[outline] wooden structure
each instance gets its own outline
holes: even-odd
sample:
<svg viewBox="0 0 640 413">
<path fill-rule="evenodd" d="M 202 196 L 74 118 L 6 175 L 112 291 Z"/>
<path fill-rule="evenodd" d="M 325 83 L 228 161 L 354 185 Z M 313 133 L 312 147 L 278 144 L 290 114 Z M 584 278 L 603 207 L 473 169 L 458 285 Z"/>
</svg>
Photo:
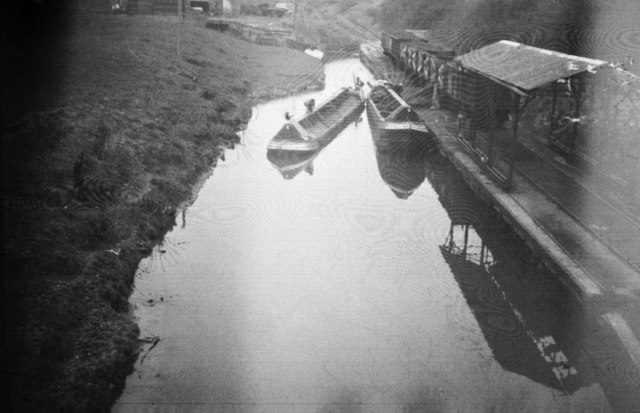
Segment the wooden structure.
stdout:
<svg viewBox="0 0 640 413">
<path fill-rule="evenodd" d="M 292 35 L 292 31 L 284 28 L 268 28 L 244 24 L 234 20 L 218 18 L 212 18 L 207 21 L 206 27 L 212 29 L 230 33 L 243 39 L 258 44 L 285 47 L 287 47 Z"/>
<path fill-rule="evenodd" d="M 474 100 L 482 95 L 473 91 L 486 89 L 487 84 L 481 84 L 473 87 L 467 86 L 464 93 L 458 89 L 463 85 L 470 85 L 474 82 L 483 82 L 478 78 L 468 78 L 461 81 L 460 77 L 464 76 L 453 59 L 457 56 L 457 52 L 454 48 L 447 46 L 445 41 L 426 30 L 404 30 L 399 32 L 382 34 L 381 43 L 385 54 L 389 55 L 397 65 L 410 75 L 410 79 L 416 81 L 423 94 L 431 96 L 430 102 L 433 107 L 454 110 L 458 110 L 462 102 L 466 104 L 465 109 L 468 111 L 485 106 Z M 483 117 L 469 112 L 469 117 L 479 120 Z"/>
<path fill-rule="evenodd" d="M 480 155 L 482 161 L 507 189 L 511 187 L 514 165 L 514 144 L 517 140 L 521 117 L 528 104 L 537 96 L 551 96 L 550 119 L 556 119 L 557 99 L 570 99 L 573 103 L 573 111 L 571 119 L 579 119 L 580 115 L 581 98 L 586 86 L 585 78 L 580 74 L 608 64 L 604 61 L 574 56 L 504 40 L 455 58 L 459 73 L 465 75 L 458 78 L 461 85 L 458 89 L 463 95 L 476 94 L 471 104 L 486 103 L 485 116 L 480 124 L 477 118 L 468 118 L 463 111 L 459 111 L 461 135 L 474 151 Z M 475 133 L 478 127 L 493 124 L 498 127 L 510 117 L 511 135 L 507 150 L 497 153 L 495 149 L 495 134 L 490 134 L 488 148 L 476 144 Z M 497 156 L 503 157 L 508 166 L 507 170 L 495 167 Z M 563 144 L 571 146 L 575 139 L 575 125 L 572 132 Z M 552 139 L 556 121 L 550 123 L 549 137 Z M 477 116 L 478 112 L 475 108 L 469 112 Z M 472 85 L 481 87 L 469 92 Z M 469 78 L 475 81 L 466 83 Z"/>
<path fill-rule="evenodd" d="M 188 3 L 186 0 L 128 0 L 124 1 L 120 0 L 120 4 L 125 5 L 128 12 L 133 13 L 158 14 L 166 14 L 170 15 L 179 13 L 180 9 L 183 13 Z"/>
<path fill-rule="evenodd" d="M 281 28 L 268 28 L 244 24 L 234 20 L 223 18 L 211 18 L 206 22 L 206 27 L 211 29 L 229 33 L 248 41 L 258 44 L 289 48 L 302 51 L 315 48 L 314 46 L 294 39 L 292 30 Z"/>
<path fill-rule="evenodd" d="M 595 98 L 593 87 L 606 83 L 602 79 L 625 77 L 611 82 L 613 89 L 636 84 L 620 67 L 614 67 L 614 76 L 600 76 L 593 73 L 612 65 L 601 60 L 584 58 L 504 40 L 456 57 L 455 50 L 440 46 L 442 39 L 428 31 L 405 30 L 397 33 L 383 33 L 381 40 L 382 49 L 409 77 L 402 78 L 409 86 L 406 96 L 413 104 L 426 105 L 456 113 L 455 132 L 506 189 L 511 188 L 514 164 L 522 145 L 516 145 L 523 116 L 526 120 L 528 134 L 534 133 L 547 136 L 549 144 L 569 156 L 570 160 L 591 158 L 591 168 L 602 168 L 601 160 L 608 162 L 607 169 L 616 172 L 617 176 L 604 172 L 626 188 L 637 188 L 639 184 L 613 165 L 612 158 L 626 160 L 638 156 L 637 151 L 629 155 L 630 144 L 610 157 L 602 156 L 611 150 L 590 151 L 587 155 L 581 148 L 596 148 L 599 138 L 586 139 L 587 135 L 603 136 L 602 126 L 615 117 L 612 113 L 614 107 L 624 107 L 625 119 L 636 118 L 628 115 L 639 101 L 632 91 L 637 89 L 631 86 L 615 96 L 625 96 L 621 102 L 614 103 L 612 98 L 602 99 L 611 94 L 601 90 Z M 626 137 L 637 136 L 637 121 L 622 121 L 609 128 L 619 130 Z M 601 107 L 604 101 L 614 104 L 608 108 Z M 535 106 L 535 114 L 524 109 Z"/>
<path fill-rule="evenodd" d="M 439 67 L 446 62 L 451 61 L 456 55 L 456 51 L 452 49 L 429 40 L 425 36 L 424 31 L 418 31 L 406 30 L 401 32 L 391 33 L 386 32 L 382 34 L 382 47 L 385 53 L 389 55 L 393 60 L 403 68 L 425 79 L 433 78 L 436 74 Z"/>
<path fill-rule="evenodd" d="M 348 88 L 344 88 L 312 112 L 307 114 L 299 120 L 293 120 L 285 124 L 269 143 L 267 150 L 282 150 L 303 152 L 316 151 L 333 140 L 348 124 L 359 116 L 363 109 L 363 103 L 358 91 Z"/>
</svg>

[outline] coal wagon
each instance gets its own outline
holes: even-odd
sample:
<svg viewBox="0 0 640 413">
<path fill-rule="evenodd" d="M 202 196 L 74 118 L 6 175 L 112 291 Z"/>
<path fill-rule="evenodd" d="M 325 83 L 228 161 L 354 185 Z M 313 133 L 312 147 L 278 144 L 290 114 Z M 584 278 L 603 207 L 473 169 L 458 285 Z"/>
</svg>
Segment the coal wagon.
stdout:
<svg viewBox="0 0 640 413">
<path fill-rule="evenodd" d="M 381 42 L 383 50 L 427 95 L 431 96 L 431 105 L 457 112 L 470 126 L 481 128 L 494 126 L 503 111 L 500 105 L 504 98 L 504 91 L 496 84 L 485 77 L 463 67 L 460 63 L 455 49 L 448 46 L 434 36 L 428 30 L 405 30 L 396 32 L 384 32 L 381 37 Z"/>
</svg>

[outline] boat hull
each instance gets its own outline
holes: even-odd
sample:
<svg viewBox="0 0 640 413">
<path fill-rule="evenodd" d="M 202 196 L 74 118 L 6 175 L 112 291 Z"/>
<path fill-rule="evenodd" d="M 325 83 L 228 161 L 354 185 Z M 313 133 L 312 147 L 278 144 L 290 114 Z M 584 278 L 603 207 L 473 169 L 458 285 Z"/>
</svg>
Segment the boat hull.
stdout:
<svg viewBox="0 0 640 413">
<path fill-rule="evenodd" d="M 281 129 L 272 139 L 267 146 L 267 150 L 284 150 L 305 152 L 318 150 L 329 143 L 350 123 L 360 116 L 364 107 L 364 103 L 357 91 L 345 88 L 313 112 L 308 114 L 298 121 L 294 120 L 287 123 Z"/>
<path fill-rule="evenodd" d="M 288 141 L 270 142 L 267 147 L 268 150 L 280 151 L 303 152 L 313 152 L 319 150 L 321 147 L 321 142 L 318 140 L 303 140 L 299 141 Z"/>
<path fill-rule="evenodd" d="M 373 102 L 369 101 L 367 104 L 367 115 L 369 122 L 374 143 L 377 151 L 384 152 L 394 151 L 394 148 L 406 148 L 415 145 L 421 145 L 424 143 L 415 143 L 416 140 L 419 141 L 432 138 L 432 133 L 422 122 L 400 122 L 386 121 L 380 117 L 379 113 L 375 109 Z"/>
</svg>

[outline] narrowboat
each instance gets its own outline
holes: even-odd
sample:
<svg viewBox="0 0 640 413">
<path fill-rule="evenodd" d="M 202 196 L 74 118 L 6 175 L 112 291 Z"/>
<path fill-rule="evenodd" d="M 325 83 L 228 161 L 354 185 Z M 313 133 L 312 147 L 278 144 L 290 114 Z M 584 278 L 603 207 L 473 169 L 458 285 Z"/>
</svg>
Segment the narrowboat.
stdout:
<svg viewBox="0 0 640 413">
<path fill-rule="evenodd" d="M 359 92 L 351 88 L 344 88 L 324 103 L 311 112 L 307 114 L 299 120 L 292 120 L 286 123 L 272 139 L 266 148 L 270 150 L 280 150 L 309 152 L 316 151 L 324 146 L 336 137 L 348 124 L 359 116 L 363 110 L 364 104 Z"/>
<path fill-rule="evenodd" d="M 367 99 L 367 114 L 372 134 L 377 150 L 384 151 L 392 148 L 398 140 L 404 145 L 409 145 L 411 140 L 422 139 L 428 139 L 432 138 L 432 132 L 425 124 L 418 115 L 391 87 L 384 83 L 378 83 L 373 85 Z"/>
</svg>

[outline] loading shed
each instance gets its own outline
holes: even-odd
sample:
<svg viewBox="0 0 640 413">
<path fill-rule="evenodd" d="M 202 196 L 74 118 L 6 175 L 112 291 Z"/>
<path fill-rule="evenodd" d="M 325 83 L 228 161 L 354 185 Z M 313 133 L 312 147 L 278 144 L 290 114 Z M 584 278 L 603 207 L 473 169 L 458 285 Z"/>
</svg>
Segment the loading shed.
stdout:
<svg viewBox="0 0 640 413">
<path fill-rule="evenodd" d="M 526 45 L 511 41 L 502 40 L 453 59 L 463 75 L 458 78 L 463 83 L 460 89 L 465 93 L 478 95 L 471 101 L 474 107 L 468 112 L 474 114 L 476 119 L 463 116 L 462 123 L 466 123 L 464 137 L 473 150 L 480 155 L 486 166 L 496 175 L 507 189 L 511 186 L 514 160 L 513 145 L 518 140 L 518 130 L 523 113 L 529 103 L 535 98 L 541 96 L 551 96 L 548 137 L 551 144 L 571 149 L 575 144 L 576 127 L 581 115 L 582 98 L 588 85 L 589 79 L 584 72 L 595 72 L 597 68 L 607 65 L 605 61 L 570 55 Z M 494 149 L 495 134 L 490 133 L 488 145 L 479 145 L 475 140 L 477 127 L 491 125 L 500 126 L 507 118 L 511 118 L 511 137 L 507 145 L 508 149 L 499 154 Z M 556 135 L 558 102 L 564 99 L 571 112 L 567 122 L 574 123 L 568 128 L 563 128 L 563 135 Z M 496 164 L 498 154 L 502 158 L 502 164 L 508 164 L 507 168 L 498 168 Z M 490 83 L 498 87 L 491 87 Z"/>
</svg>

